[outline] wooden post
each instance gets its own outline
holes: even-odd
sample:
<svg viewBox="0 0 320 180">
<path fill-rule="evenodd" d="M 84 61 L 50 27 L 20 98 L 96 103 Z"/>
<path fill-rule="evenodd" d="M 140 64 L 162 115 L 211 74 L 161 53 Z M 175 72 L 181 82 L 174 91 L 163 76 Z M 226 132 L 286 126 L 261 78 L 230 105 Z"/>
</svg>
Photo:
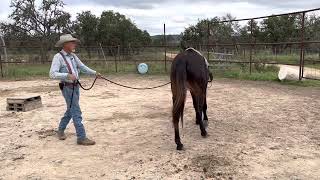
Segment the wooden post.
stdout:
<svg viewBox="0 0 320 180">
<path fill-rule="evenodd" d="M 277 55 L 277 46 L 275 46 L 275 54 L 276 62 L 278 60 Z"/>
<path fill-rule="evenodd" d="M 165 59 L 164 60 L 165 72 L 167 72 L 167 45 L 166 30 L 166 24 L 164 24 L 164 30 L 163 28 L 164 32 L 164 41 L 163 45 L 164 43 Z"/>
<path fill-rule="evenodd" d="M 304 52 L 305 48 L 304 44 L 304 40 L 305 24 L 305 12 L 303 12 L 302 15 L 301 30 L 301 44 L 300 57 L 300 61 L 299 76 L 299 80 L 301 81 L 303 77 L 304 73 L 303 70 L 304 72 Z"/>
<path fill-rule="evenodd" d="M 2 79 L 4 76 L 2 63 L 1 52 L 0 54 L 0 63 L 1 75 Z"/>
<path fill-rule="evenodd" d="M 112 46 L 110 47 L 113 53 L 114 57 L 115 64 L 115 68 L 116 72 L 118 72 L 117 63 L 117 55 L 113 50 L 114 46 Z"/>
<path fill-rule="evenodd" d="M 1 44 L 1 48 L 3 49 L 4 55 L 4 60 L 7 64 L 7 58 L 8 60 L 7 55 L 6 46 L 5 42 L 3 38 L 4 37 L 0 35 L 0 39 L 2 43 Z M 4 72 L 2 60 L 1 53 L 0 54 L 0 61 L 1 75 L 2 79 L 4 76 Z"/>
<path fill-rule="evenodd" d="M 250 37 L 251 41 L 250 39 L 251 43 L 250 48 L 250 62 L 249 60 L 250 66 L 250 76 L 252 72 L 252 58 L 253 54 L 252 56 L 253 44 L 253 24 L 254 20 L 252 19 L 251 18 L 250 33 L 251 39 Z"/>
<path fill-rule="evenodd" d="M 209 43 L 210 33 L 210 22 L 208 18 L 207 27 L 207 58 L 208 62 L 210 58 L 209 47 L 209 45 L 210 41 Z"/>
<path fill-rule="evenodd" d="M 120 45 L 118 45 L 117 48 L 117 53 L 118 61 L 120 62 L 121 61 L 120 56 Z M 117 70 L 115 71 L 118 72 Z M 117 69 L 117 65 L 116 68 Z"/>
<path fill-rule="evenodd" d="M 101 43 L 99 43 L 101 51 L 102 51 L 102 55 L 103 55 L 105 61 L 105 65 L 107 65 L 107 60 L 102 46 Z"/>
</svg>

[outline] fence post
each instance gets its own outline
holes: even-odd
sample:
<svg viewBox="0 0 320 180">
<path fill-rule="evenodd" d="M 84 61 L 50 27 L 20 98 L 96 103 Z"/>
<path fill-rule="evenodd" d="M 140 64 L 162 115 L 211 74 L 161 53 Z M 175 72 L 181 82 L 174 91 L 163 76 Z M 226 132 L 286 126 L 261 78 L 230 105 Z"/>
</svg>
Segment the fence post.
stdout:
<svg viewBox="0 0 320 180">
<path fill-rule="evenodd" d="M 208 18 L 207 27 L 207 60 L 209 61 L 210 60 L 209 45 L 210 31 L 210 22 Z"/>
<path fill-rule="evenodd" d="M 250 29 L 250 39 L 251 43 L 250 48 L 250 58 L 249 62 L 250 66 L 250 76 L 252 72 L 252 56 L 253 42 L 253 24 L 254 20 L 252 19 L 251 18 Z"/>
<path fill-rule="evenodd" d="M 117 63 L 117 53 L 114 53 L 115 67 L 116 72 L 118 72 Z M 113 49 L 115 47 L 113 46 L 110 48 Z"/>
<path fill-rule="evenodd" d="M 275 46 L 275 56 L 277 62 L 278 60 L 278 55 L 277 46 Z"/>
<path fill-rule="evenodd" d="M 102 46 L 100 42 L 99 44 L 100 48 L 102 52 L 103 58 L 104 56 L 105 64 L 105 65 L 109 65 L 107 64 L 107 60 Z"/>
<path fill-rule="evenodd" d="M 1 44 L 1 48 L 3 49 L 4 55 L 4 59 L 5 63 L 9 63 L 7 61 L 8 58 L 7 57 L 6 45 L 4 39 L 2 35 L 0 35 L 0 39 L 2 43 Z M 2 79 L 4 76 L 4 72 L 2 60 L 1 53 L 0 54 L 0 61 L 1 75 Z"/>
<path fill-rule="evenodd" d="M 1 75 L 2 79 L 4 76 L 2 62 L 2 57 L 0 52 L 0 61 Z"/>
<path fill-rule="evenodd" d="M 121 60 L 120 49 L 120 45 L 118 45 L 117 48 L 117 59 L 121 66 Z"/>
<path fill-rule="evenodd" d="M 301 44 L 300 57 L 300 61 L 299 76 L 299 80 L 301 81 L 303 77 L 304 73 L 304 58 L 305 56 L 304 52 L 305 48 L 304 44 L 304 40 L 305 24 L 305 14 L 307 13 L 303 12 L 302 15 L 301 30 Z"/>
<path fill-rule="evenodd" d="M 165 58 L 164 61 L 165 68 L 165 72 L 167 72 L 167 45 L 166 30 L 166 25 L 165 22 L 163 27 L 164 37 L 164 44 L 163 42 L 164 46 L 165 50 L 164 48 L 165 53 L 164 51 Z"/>
</svg>

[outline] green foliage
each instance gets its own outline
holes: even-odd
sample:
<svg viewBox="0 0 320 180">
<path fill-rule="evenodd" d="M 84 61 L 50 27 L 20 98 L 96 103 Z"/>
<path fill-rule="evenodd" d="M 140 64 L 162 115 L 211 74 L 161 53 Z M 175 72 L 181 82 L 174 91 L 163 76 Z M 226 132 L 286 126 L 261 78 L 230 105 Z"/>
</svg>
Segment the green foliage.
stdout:
<svg viewBox="0 0 320 180">
<path fill-rule="evenodd" d="M 234 38 L 238 31 L 240 26 L 237 22 L 223 23 L 219 23 L 217 22 L 222 21 L 236 19 L 229 14 L 226 16 L 221 18 L 217 17 L 215 17 L 211 19 L 199 20 L 199 22 L 195 25 L 191 25 L 190 27 L 186 28 L 184 32 L 182 34 L 182 41 L 188 46 L 195 46 L 201 44 L 205 44 L 209 41 L 210 42 L 220 42 L 229 43 L 234 41 L 235 39 Z"/>
<path fill-rule="evenodd" d="M 251 76 L 247 69 L 243 70 L 239 65 L 232 65 L 227 71 L 217 72 L 217 69 L 212 69 L 215 79 L 226 78 L 242 80 L 259 81 L 270 81 L 278 83 L 282 85 L 287 85 L 307 87 L 320 87 L 320 81 L 313 81 L 309 80 L 301 81 L 286 81 L 280 82 L 277 78 L 278 67 L 272 66 L 267 66 L 259 71 L 254 68 Z M 6 79 L 12 79 L 21 80 L 33 78 L 48 78 L 48 72 L 51 64 L 29 65 L 30 64 L 22 65 L 17 65 L 13 64 L 6 68 Z M 167 77 L 169 76 L 170 69 L 170 65 L 168 65 L 168 72 L 165 72 L 164 63 L 154 63 L 150 62 L 149 65 L 150 70 L 147 75 L 159 75 Z M 86 64 L 90 67 L 104 74 L 115 74 L 115 63 L 109 63 L 108 65 L 100 63 L 94 63 Z M 118 64 L 118 70 L 117 74 L 137 74 L 136 65 L 127 61 L 122 63 Z M 249 68 L 246 65 L 245 68 Z"/>
<path fill-rule="evenodd" d="M 12 0 L 10 7 L 13 8 L 13 12 L 8 16 L 13 22 L 10 24 L 3 24 L 2 30 L 3 30 L 5 35 L 10 37 L 13 36 L 27 36 L 32 39 L 33 38 L 40 38 L 41 42 L 45 43 L 52 38 L 58 33 L 69 30 L 70 20 L 70 14 L 64 11 L 63 8 L 64 4 L 62 0 L 44 0 L 37 6 L 36 0 Z"/>
<path fill-rule="evenodd" d="M 119 13 L 111 11 L 106 11 L 102 12 L 101 16 L 97 17 L 89 11 L 86 11 L 78 14 L 75 21 L 71 23 L 70 14 L 64 11 L 64 4 L 62 0 L 41 0 L 41 4 L 37 6 L 36 0 L 13 0 L 11 4 L 12 12 L 9 16 L 13 23 L 1 23 L 0 29 L 4 34 L 6 40 L 22 40 L 27 41 L 34 40 L 41 43 L 41 47 L 46 46 L 52 46 L 52 42 L 58 39 L 59 35 L 63 33 L 73 33 L 82 40 L 82 45 L 87 46 L 99 46 L 100 43 L 104 46 L 119 45 L 123 46 L 138 45 L 147 45 L 151 43 L 151 38 L 148 32 L 139 29 L 130 19 Z"/>
<path fill-rule="evenodd" d="M 88 46 L 93 46 L 97 45 L 98 35 L 98 31 L 97 27 L 99 23 L 99 18 L 98 18 L 89 11 L 84 11 L 86 12 L 79 13 L 75 22 L 75 31 L 82 43 L 83 43 Z"/>
<path fill-rule="evenodd" d="M 136 45 L 147 45 L 151 43 L 151 39 L 149 33 L 145 31 L 140 30 L 131 20 L 127 18 L 123 15 L 117 12 L 109 11 L 103 11 L 100 17 L 96 17 L 88 11 L 78 14 L 77 19 L 75 23 L 76 30 L 76 34 L 83 40 L 83 45 L 88 46 L 98 46 L 100 43 L 104 46 L 115 46 L 119 45 L 123 46 Z"/>
<path fill-rule="evenodd" d="M 219 43 L 230 43 L 243 42 L 241 43 L 258 42 L 272 43 L 281 42 L 291 42 L 300 41 L 301 37 L 301 24 L 302 20 L 300 15 L 287 15 L 276 17 L 270 17 L 258 22 L 259 21 L 250 21 L 245 25 L 241 27 L 238 22 L 232 22 L 217 23 L 222 21 L 236 19 L 230 15 L 221 18 L 217 17 L 210 19 L 199 20 L 197 24 L 192 25 L 184 30 L 182 37 L 183 42 L 190 46 L 195 46 L 208 43 L 210 44 Z M 305 17 L 305 40 L 320 40 L 320 17 L 314 14 Z M 280 53 L 291 46 L 289 45 L 272 45 L 272 54 Z M 312 44 L 306 46 L 312 48 L 316 48 L 318 45 Z M 252 29 L 252 37 L 251 34 L 251 27 Z"/>
<path fill-rule="evenodd" d="M 296 15 L 284 15 L 286 16 L 275 17 L 271 17 L 266 19 L 262 21 L 261 26 L 261 36 L 259 37 L 260 41 L 265 42 L 278 42 L 297 41 L 299 38 L 299 29 L 298 22 L 299 20 Z"/>
</svg>

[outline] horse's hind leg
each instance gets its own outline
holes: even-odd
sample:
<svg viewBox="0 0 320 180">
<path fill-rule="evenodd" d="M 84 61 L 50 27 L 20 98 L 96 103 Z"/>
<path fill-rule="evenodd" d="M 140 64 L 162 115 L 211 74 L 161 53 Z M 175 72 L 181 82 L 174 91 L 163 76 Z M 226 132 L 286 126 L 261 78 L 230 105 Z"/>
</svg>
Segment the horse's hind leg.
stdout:
<svg viewBox="0 0 320 180">
<path fill-rule="evenodd" d="M 192 91 L 191 94 L 193 102 L 193 106 L 195 110 L 196 114 L 197 112 L 198 101 L 194 93 Z M 201 122 L 197 119 L 199 118 L 196 118 L 196 124 L 199 125 L 200 123 Z"/>
<path fill-rule="evenodd" d="M 175 142 L 177 146 L 177 150 L 183 150 L 183 144 L 181 142 L 179 131 L 179 124 L 178 122 L 174 122 L 175 139 Z"/>
<path fill-rule="evenodd" d="M 180 117 L 182 114 L 182 112 L 174 113 L 173 111 L 172 115 L 173 119 L 174 130 L 175 136 L 175 142 L 177 146 L 177 150 L 183 150 L 183 144 L 181 142 L 179 131 L 179 121 Z M 173 101 L 174 103 L 174 99 L 173 97 Z"/>
<path fill-rule="evenodd" d="M 200 130 L 201 130 L 201 134 L 204 138 L 205 137 L 207 136 L 207 132 L 205 128 L 204 122 L 202 118 L 203 118 L 203 110 L 204 98 L 200 96 L 195 96 L 196 104 L 196 108 L 195 106 L 196 112 L 196 122 L 199 122 Z"/>
<path fill-rule="evenodd" d="M 208 127 L 208 123 L 207 108 L 207 101 L 205 96 L 204 98 L 203 113 L 203 118 L 204 126 L 207 127 Z"/>
</svg>

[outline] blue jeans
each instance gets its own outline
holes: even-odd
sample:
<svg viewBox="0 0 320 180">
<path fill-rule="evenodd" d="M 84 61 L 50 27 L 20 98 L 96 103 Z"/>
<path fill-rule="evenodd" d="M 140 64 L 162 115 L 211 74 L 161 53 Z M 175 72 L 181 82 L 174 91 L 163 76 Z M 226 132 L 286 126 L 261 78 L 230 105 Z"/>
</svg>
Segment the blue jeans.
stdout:
<svg viewBox="0 0 320 180">
<path fill-rule="evenodd" d="M 59 131 L 64 131 L 72 118 L 75 127 L 78 140 L 84 140 L 82 139 L 86 138 L 86 134 L 85 129 L 82 123 L 82 114 L 79 103 L 79 98 L 80 94 L 79 90 L 79 86 L 75 86 L 74 89 L 73 97 L 72 101 L 71 110 L 70 107 L 71 100 L 73 89 L 72 87 L 65 86 L 62 91 L 62 93 L 66 102 L 67 106 L 67 109 L 65 113 L 60 122 L 59 127 Z"/>
</svg>

